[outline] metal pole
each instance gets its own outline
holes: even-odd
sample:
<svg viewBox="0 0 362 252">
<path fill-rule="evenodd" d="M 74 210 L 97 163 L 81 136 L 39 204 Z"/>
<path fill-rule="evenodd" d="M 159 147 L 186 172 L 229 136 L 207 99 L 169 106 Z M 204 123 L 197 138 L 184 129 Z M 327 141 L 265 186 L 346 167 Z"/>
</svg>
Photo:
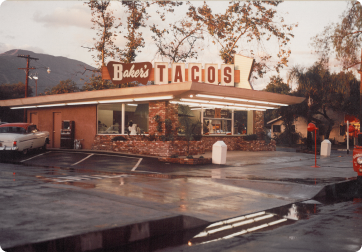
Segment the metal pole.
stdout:
<svg viewBox="0 0 362 252">
<path fill-rule="evenodd" d="M 347 119 L 347 154 L 349 154 L 349 122 Z"/>
<path fill-rule="evenodd" d="M 317 167 L 317 144 L 316 137 L 317 133 L 316 135 L 317 131 L 317 129 L 316 127 L 314 134 L 315 132 L 315 167 Z"/>
</svg>

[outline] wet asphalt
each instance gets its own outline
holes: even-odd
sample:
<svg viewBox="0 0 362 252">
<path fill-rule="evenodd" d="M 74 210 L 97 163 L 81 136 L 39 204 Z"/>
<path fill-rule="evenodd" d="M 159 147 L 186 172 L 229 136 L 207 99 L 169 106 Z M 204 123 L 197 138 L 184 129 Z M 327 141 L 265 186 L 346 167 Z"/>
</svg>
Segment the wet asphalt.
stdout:
<svg viewBox="0 0 362 252">
<path fill-rule="evenodd" d="M 331 190 L 326 188 L 334 185 L 353 182 L 356 176 L 352 168 L 352 155 L 334 151 L 331 157 L 318 159 L 319 168 L 314 168 L 314 155 L 291 152 L 228 152 L 227 164 L 223 165 L 210 165 L 195 166 L 160 163 L 158 158 L 83 151 L 79 152 L 64 150 L 48 150 L 44 152 L 33 152 L 26 156 L 16 155 L 0 155 L 0 198 L 2 203 L 0 207 L 0 246 L 8 251 L 23 251 L 26 247 L 30 251 L 44 251 L 44 246 L 49 251 L 90 251 L 94 250 L 115 251 L 126 244 L 135 244 L 148 239 L 148 246 L 140 245 L 146 249 L 137 251 L 152 251 L 182 242 L 186 244 L 206 227 L 212 223 L 293 204 L 328 194 Z M 226 251 L 228 243 L 217 241 L 215 247 Z M 187 246 L 190 251 L 206 251 L 201 247 Z M 228 251 L 236 251 L 246 244 L 242 242 Z M 358 233 L 359 229 L 352 225 L 350 228 Z M 175 246 L 169 250 L 180 251 Z M 243 239 L 240 235 L 231 239 Z M 204 157 L 209 157 L 212 153 L 206 153 Z M 208 244 L 207 250 L 214 251 Z M 328 241 L 322 237 L 322 243 Z M 252 241 L 258 243 L 258 239 Z"/>
</svg>

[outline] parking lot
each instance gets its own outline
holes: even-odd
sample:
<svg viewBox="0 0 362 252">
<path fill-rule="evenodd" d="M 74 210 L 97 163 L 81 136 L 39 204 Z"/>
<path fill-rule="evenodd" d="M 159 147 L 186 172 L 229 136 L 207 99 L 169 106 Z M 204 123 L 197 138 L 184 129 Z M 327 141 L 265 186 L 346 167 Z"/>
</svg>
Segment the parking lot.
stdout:
<svg viewBox="0 0 362 252">
<path fill-rule="evenodd" d="M 136 156 L 116 153 L 104 153 L 83 151 L 79 152 L 66 150 L 50 149 L 51 150 L 43 151 L 35 150 L 25 155 L 18 153 L 0 153 L 0 162 L 20 164 L 26 166 L 34 166 L 48 168 L 62 168 L 76 171 L 80 173 L 93 173 L 104 174 L 106 175 L 110 173 L 115 174 L 131 173 L 162 174 L 188 169 L 193 169 L 196 167 L 191 167 L 187 165 L 173 164 L 161 162 L 155 157 Z M 206 165 L 199 167 L 201 169 L 210 167 L 210 165 Z"/>
</svg>

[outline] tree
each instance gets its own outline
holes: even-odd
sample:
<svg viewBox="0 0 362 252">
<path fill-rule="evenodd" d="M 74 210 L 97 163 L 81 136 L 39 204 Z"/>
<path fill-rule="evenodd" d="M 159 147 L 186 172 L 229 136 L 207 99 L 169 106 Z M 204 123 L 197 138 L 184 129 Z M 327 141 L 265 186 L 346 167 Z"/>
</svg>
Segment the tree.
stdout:
<svg viewBox="0 0 362 252">
<path fill-rule="evenodd" d="M 92 74 L 92 76 L 90 77 L 88 82 L 85 82 L 83 88 L 82 86 L 82 91 L 88 91 L 99 90 L 115 88 L 115 87 L 111 81 L 107 80 L 102 80 L 102 76 L 98 74 Z"/>
<path fill-rule="evenodd" d="M 110 57 L 113 58 L 115 57 L 115 53 L 119 50 L 114 41 L 116 37 L 118 32 L 113 30 L 113 28 L 116 29 L 123 24 L 116 19 L 113 15 L 113 11 L 109 10 L 110 1 L 96 1 L 92 0 L 88 2 L 85 2 L 91 10 L 91 14 L 92 16 L 91 21 L 93 24 L 92 29 L 96 30 L 96 38 L 92 38 L 95 42 L 93 47 L 83 47 L 88 48 L 90 52 L 96 51 L 96 55 L 92 56 L 96 63 L 100 66 L 104 66 L 106 58 Z"/>
<path fill-rule="evenodd" d="M 295 132 L 293 127 L 294 123 L 298 116 L 301 116 L 303 109 L 302 110 L 303 105 L 297 104 L 298 105 L 293 105 L 285 107 L 281 107 L 277 110 L 270 110 L 266 111 L 265 116 L 265 123 L 275 118 L 281 117 L 282 118 L 285 129 L 279 136 L 277 140 L 280 142 L 286 143 L 290 146 L 299 138 L 299 134 Z M 271 76 L 269 83 L 264 90 L 264 91 L 282 94 L 291 95 L 296 95 L 296 93 L 292 92 L 288 84 L 286 84 L 280 76 Z"/>
<path fill-rule="evenodd" d="M 257 61 L 255 62 L 253 71 L 257 72 L 258 76 L 262 77 L 268 69 L 274 68 L 278 73 L 280 68 L 287 65 L 291 51 L 287 47 L 290 40 L 294 36 L 290 31 L 298 25 L 293 24 L 289 25 L 285 24 L 283 18 L 279 18 L 275 9 L 280 3 L 275 1 L 263 2 L 246 2 L 232 1 L 224 14 L 213 14 L 211 9 L 205 1 L 203 6 L 197 9 L 192 6 L 189 9 L 188 15 L 196 21 L 203 23 L 207 31 L 214 39 L 213 43 L 218 43 L 220 47 L 220 56 L 224 63 L 233 64 L 234 55 L 240 51 L 238 47 L 249 42 L 249 47 L 255 46 L 257 51 L 248 49 L 252 57 L 259 56 Z M 279 50 L 277 54 L 278 61 L 272 67 L 268 66 L 268 62 L 270 62 L 273 57 L 265 51 L 259 51 L 259 48 L 264 48 L 264 43 L 268 41 L 273 41 L 277 43 Z"/>
<path fill-rule="evenodd" d="M 79 92 L 80 90 L 75 82 L 69 79 L 62 81 L 51 89 L 50 90 L 48 89 L 45 90 L 44 94 L 39 94 L 42 95 L 50 95 L 57 94 L 68 93 Z"/>
<path fill-rule="evenodd" d="M 362 32 L 362 5 L 357 1 L 351 1 L 347 3 L 347 10 L 341 15 L 341 19 L 339 23 L 331 24 L 325 27 L 324 31 L 313 38 L 312 43 L 317 53 L 319 53 L 323 60 L 328 61 L 330 56 L 335 53 L 336 58 L 341 62 L 344 69 L 348 69 L 361 63 Z"/>
<path fill-rule="evenodd" d="M 345 113 L 351 112 L 348 109 L 352 103 L 356 101 L 356 94 L 351 95 L 351 92 L 354 92 L 357 84 L 357 81 L 351 72 L 330 73 L 323 62 L 322 60 L 315 63 L 312 67 L 305 69 L 298 67 L 293 68 L 290 73 L 290 78 L 294 78 L 298 81 L 297 95 L 308 98 L 310 97 L 313 102 L 310 106 L 309 114 L 307 114 L 308 122 L 310 121 L 318 115 L 322 116 L 326 121 L 326 126 L 324 130 L 324 135 L 326 139 L 328 139 L 333 126 L 335 124 L 334 120 L 329 115 L 335 111 L 339 111 Z"/>
<path fill-rule="evenodd" d="M 21 83 L 23 82 L 17 82 L 19 83 L 11 84 L 1 84 L 0 87 L 0 100 L 13 99 L 20 98 L 24 98 L 25 96 L 25 84 Z M 27 95 L 28 97 L 32 96 L 33 92 L 31 87 L 29 85 L 28 89 L 28 93 Z"/>
<path fill-rule="evenodd" d="M 362 55 L 361 51 L 362 41 L 362 5 L 357 1 L 352 1 L 347 3 L 347 10 L 341 15 L 341 19 L 339 23 L 328 25 L 321 34 L 316 35 L 313 39 L 312 45 L 315 47 L 315 51 L 320 54 L 322 60 L 328 62 L 330 56 L 335 55 L 337 60 L 341 62 L 343 69 L 348 69 L 353 67 L 357 68 L 357 65 L 361 64 L 359 73 L 362 74 L 362 66 L 361 59 Z M 362 123 L 362 82 L 361 80 L 359 91 L 360 95 L 359 112 L 359 119 Z M 359 105 L 355 104 L 356 108 Z"/>
<path fill-rule="evenodd" d="M 127 41 L 126 45 L 124 49 L 118 50 L 119 56 L 122 62 L 126 63 L 130 63 L 134 61 L 141 48 L 143 48 L 145 44 L 142 34 L 139 29 L 146 26 L 146 21 L 149 17 L 149 16 L 146 10 L 150 5 L 148 2 L 138 1 L 122 1 L 122 5 L 127 8 L 126 13 L 128 14 L 127 19 L 126 30 L 127 28 L 127 33 L 124 37 Z"/>
<path fill-rule="evenodd" d="M 201 29 L 201 25 L 198 21 L 194 23 L 185 19 L 169 25 L 169 29 L 165 29 L 161 30 L 157 29 L 156 25 L 150 26 L 151 30 L 155 35 L 152 37 L 155 42 L 158 49 L 158 54 L 162 57 L 168 58 L 172 62 L 184 62 L 190 58 L 195 58 L 197 59 L 196 42 L 204 39 Z M 170 34 L 170 38 L 166 35 Z"/>
<path fill-rule="evenodd" d="M 291 91 L 291 89 L 288 84 L 284 83 L 283 79 L 279 76 L 271 76 L 270 79 L 269 83 L 264 90 L 264 91 L 276 93 L 283 94 L 289 94 Z"/>
<path fill-rule="evenodd" d="M 17 82 L 19 83 L 9 84 L 1 84 L 0 87 L 0 100 L 23 98 L 25 97 L 25 86 L 26 85 L 21 82 Z M 7 122 L 19 122 L 23 121 L 24 114 L 24 110 L 19 109 L 15 110 L 12 110 L 8 107 L 0 107 L 0 121 Z M 28 88 L 28 97 L 32 96 L 33 91 L 32 90 L 30 86 Z"/>
</svg>

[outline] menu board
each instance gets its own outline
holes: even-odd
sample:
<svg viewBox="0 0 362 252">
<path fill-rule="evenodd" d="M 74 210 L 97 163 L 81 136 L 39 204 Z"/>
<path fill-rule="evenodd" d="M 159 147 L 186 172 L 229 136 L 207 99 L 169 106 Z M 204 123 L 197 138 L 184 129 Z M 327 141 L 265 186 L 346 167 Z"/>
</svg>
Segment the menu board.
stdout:
<svg viewBox="0 0 362 252">
<path fill-rule="evenodd" d="M 209 109 L 205 110 L 205 117 L 214 118 L 231 118 L 231 114 L 229 110 L 221 110 L 221 108 L 217 108 L 213 109 Z"/>
</svg>

